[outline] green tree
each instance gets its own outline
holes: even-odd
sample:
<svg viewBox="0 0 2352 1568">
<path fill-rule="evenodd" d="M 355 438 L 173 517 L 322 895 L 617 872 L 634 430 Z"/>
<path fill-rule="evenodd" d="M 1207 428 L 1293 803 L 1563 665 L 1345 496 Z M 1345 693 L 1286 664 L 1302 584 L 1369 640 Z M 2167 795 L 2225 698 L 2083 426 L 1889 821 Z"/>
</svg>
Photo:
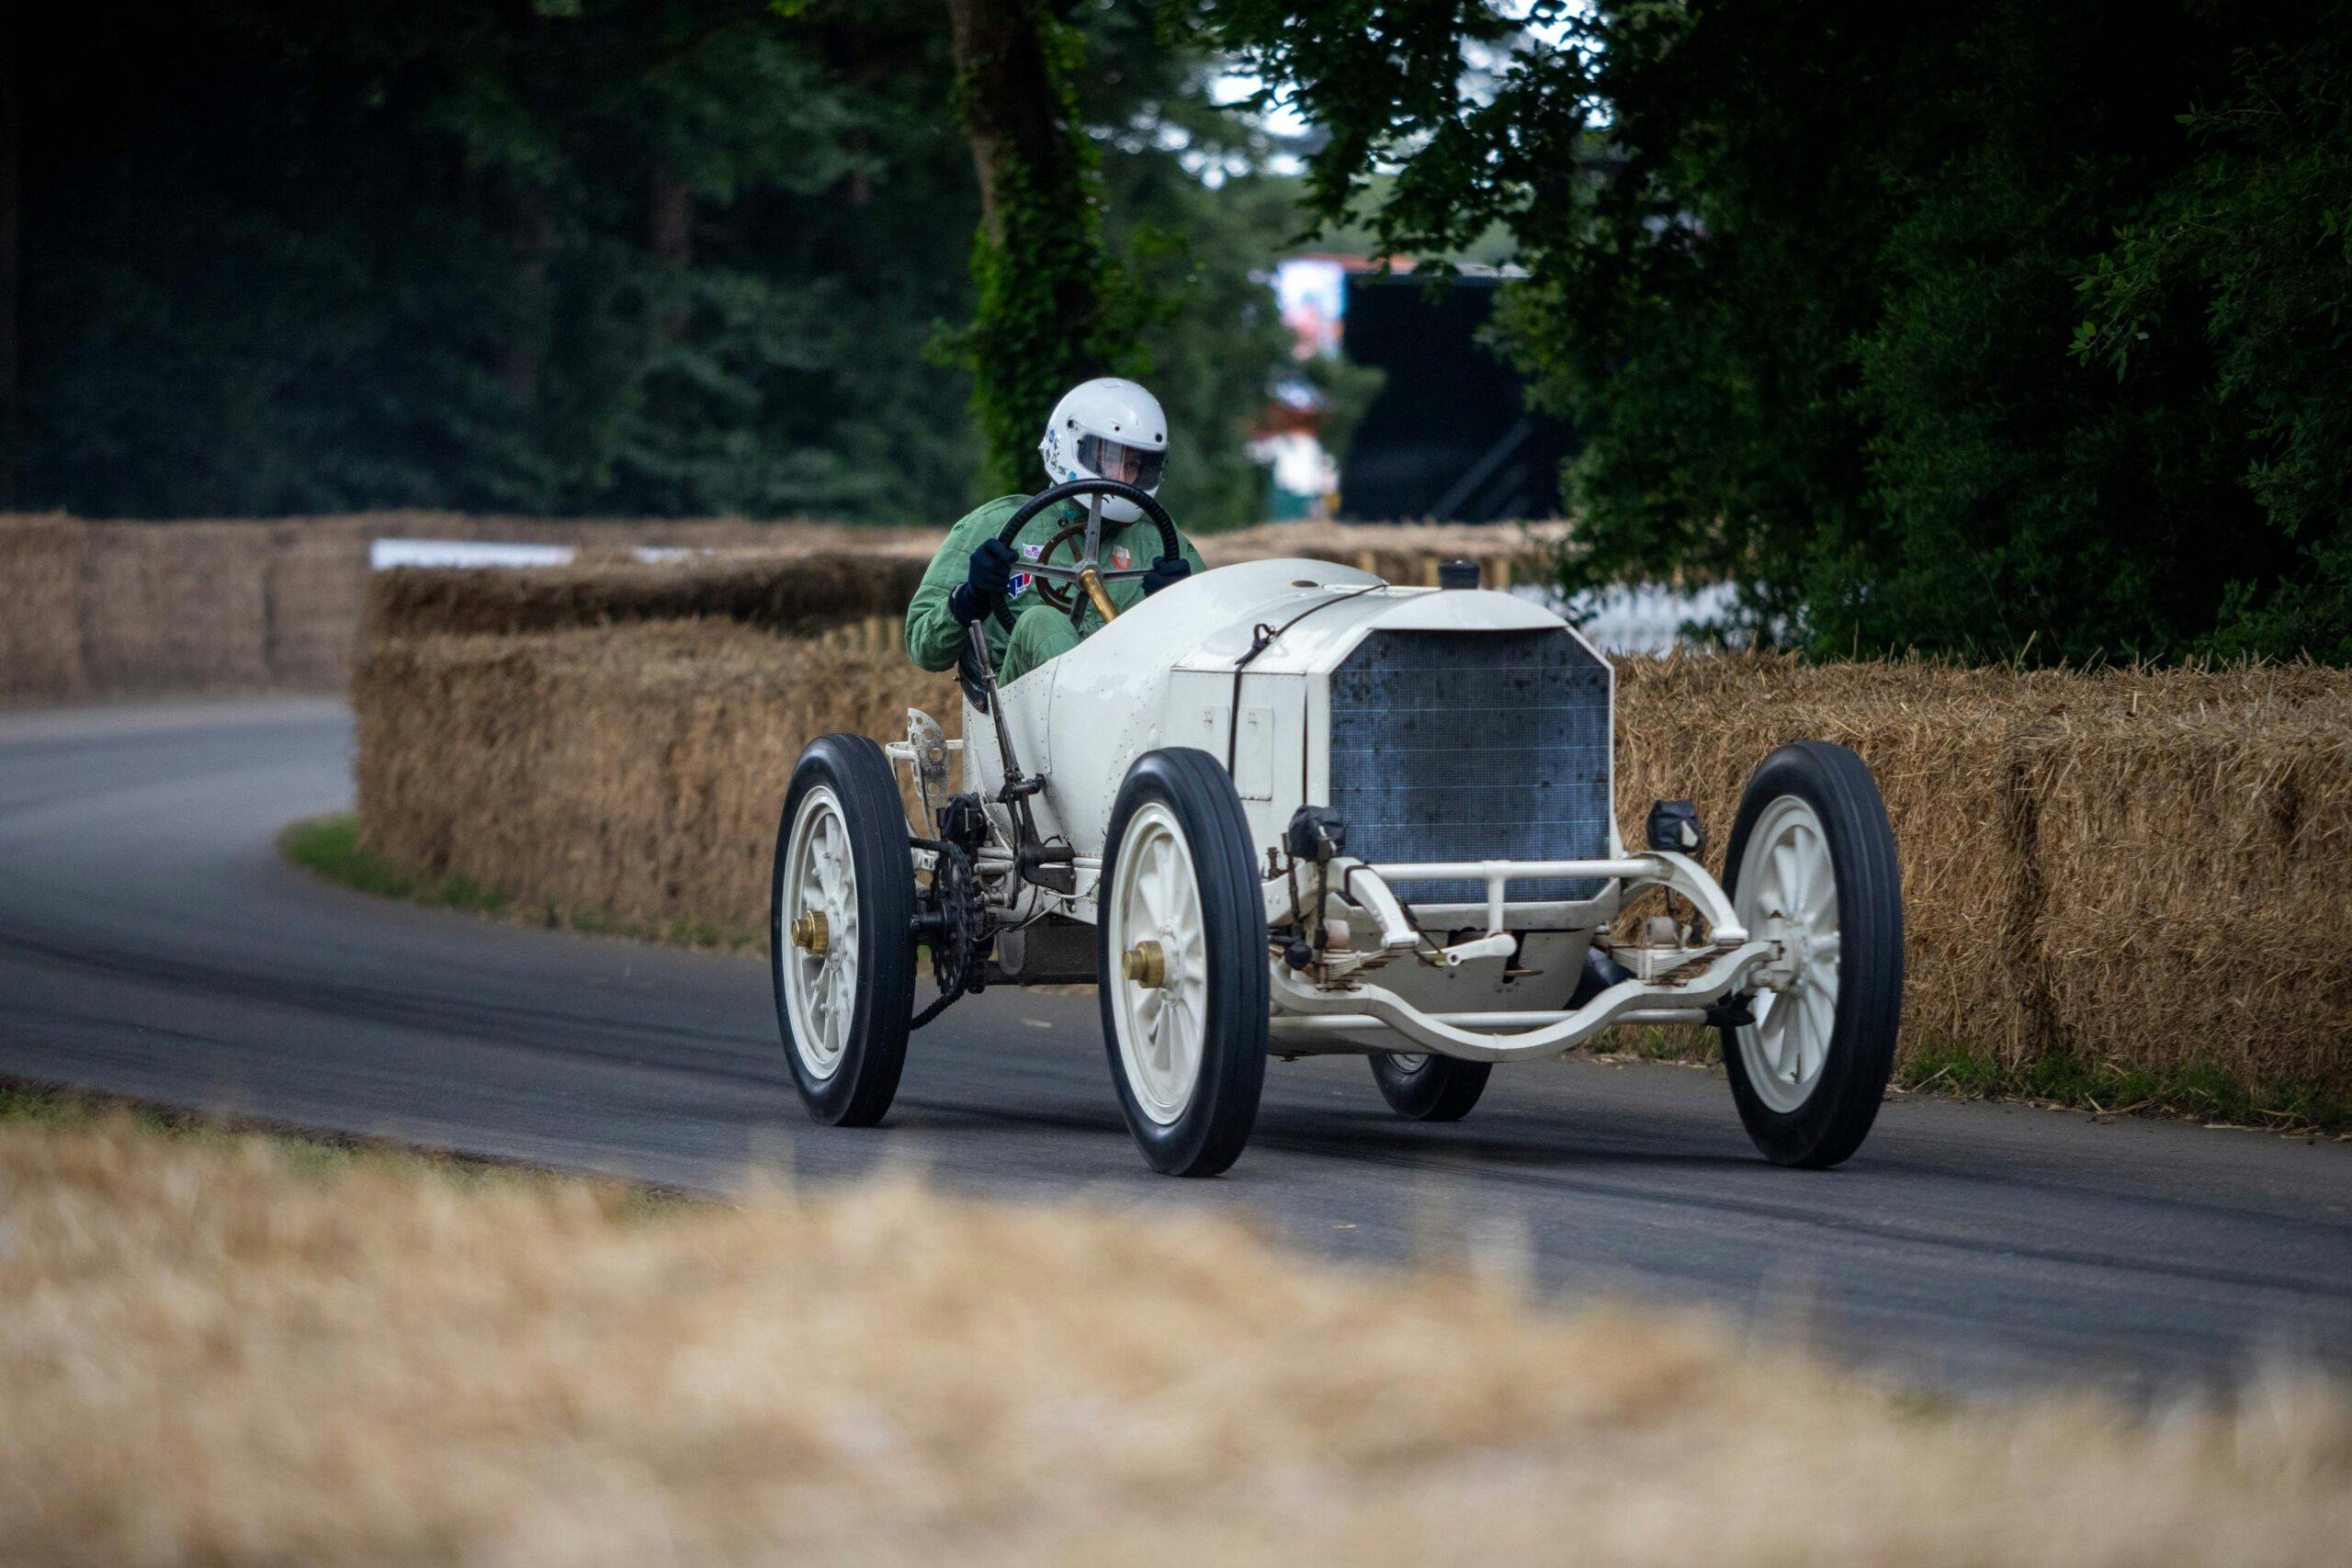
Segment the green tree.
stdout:
<svg viewBox="0 0 2352 1568">
<path fill-rule="evenodd" d="M 960 310 L 968 287 L 955 236 L 975 209 L 959 144 L 905 77 L 945 77 L 945 42 L 929 8 L 866 6 L 857 29 L 780 24 L 765 0 L 598 1 L 537 7 L 370 1 L 326 9 L 254 0 L 195 8 L 105 0 L 61 22 L 28 117 L 23 460 L 16 500 L 117 514 L 289 512 L 417 503 L 483 510 L 818 512 L 898 516 L 966 483 L 973 455 L 963 425 L 925 417 L 904 386 L 939 381 L 920 357 L 933 318 Z M 877 367 L 903 383 L 880 395 Z"/>
<path fill-rule="evenodd" d="M 1224 65 L 1180 15 L 1147 7 L 1107 6 L 1089 17 L 1088 68 L 1073 85 L 1078 115 L 1102 155 L 1106 248 L 1117 257 L 1128 300 L 1124 311 L 1125 363 L 1155 389 L 1170 414 L 1175 449 L 1160 498 L 1189 530 L 1213 529 L 1262 521 L 1269 477 L 1245 448 L 1266 412 L 1270 383 L 1288 360 L 1292 343 L 1271 296 L 1271 269 L 1306 225 L 1296 179 L 1262 173 L 1275 148 L 1243 118 L 1211 103 L 1212 84 Z"/>
<path fill-rule="evenodd" d="M 1311 6 L 1238 0 L 1216 13 L 1231 42 L 1283 79 L 1331 135 L 1313 169 L 1318 210 L 1340 217 L 1385 163 L 1397 173 L 1372 220 L 1396 252 L 1440 252 L 1500 221 L 1530 275 L 1508 311 L 1507 340 L 1543 400 L 1577 423 L 1586 445 L 1564 479 L 1580 529 L 1569 585 L 1681 571 L 1740 583 L 1749 630 L 1828 652 L 1910 647 L 1976 656 L 2081 659 L 2223 652 L 2346 654 L 2341 609 L 2352 594 L 2352 462 L 2342 429 L 2347 63 L 2344 4 L 2120 7 L 2001 0 L 1892 7 L 1845 0 L 1607 0 L 1585 12 L 1539 3 L 1522 19 L 1458 0 Z"/>
<path fill-rule="evenodd" d="M 2225 586 L 2219 625 L 2203 646 L 2224 656 L 2297 652 L 2352 664 L 2352 8 L 2334 5 L 2301 20 L 2275 19 L 2270 37 L 2232 53 L 2227 85 L 2182 116 L 2196 156 L 2159 189 L 2078 284 L 2090 317 L 2077 332 L 2076 353 L 2130 387 L 2162 378 L 2184 350 L 2211 355 L 2198 387 L 2199 411 L 2231 435 L 2228 454 L 2264 525 L 2200 554 Z"/>
<path fill-rule="evenodd" d="M 1261 136 L 1208 100 L 1216 62 L 1180 19 L 1142 7 L 1104 6 L 1072 11 L 1066 21 L 1031 0 L 953 0 L 959 62 L 957 93 L 983 194 L 983 220 L 974 252 L 975 303 L 972 327 L 949 339 L 976 375 L 974 402 L 995 486 L 1026 490 L 1038 483 L 1037 441 L 1054 402 L 1075 382 L 1111 373 L 1146 379 L 1169 409 L 1176 451 L 1162 498 L 1188 526 L 1215 528 L 1255 520 L 1261 512 L 1265 476 L 1244 449 L 1288 345 L 1268 290 L 1267 269 L 1303 222 L 1292 182 L 1255 173 L 1269 151 Z"/>
<path fill-rule="evenodd" d="M 971 142 L 949 107 L 957 74 L 947 14 L 933 0 L 364 0 L 328 8 L 281 0 L 96 0 L 45 18 L 24 76 L 21 329 L 6 503 L 112 515 L 264 514 L 407 505 L 519 512 L 812 513 L 892 522 L 953 517 L 983 484 L 971 373 L 931 351 L 942 327 L 975 320 L 974 239 L 983 217 Z M 1113 368 L 1148 373 L 1178 418 L 1184 455 L 1169 483 L 1191 526 L 1245 520 L 1255 509 L 1254 474 L 1241 446 L 1282 345 L 1252 274 L 1298 222 L 1281 182 L 1248 178 L 1249 135 L 1206 101 L 1207 62 L 1187 34 L 1159 35 L 1144 8 L 1108 5 L 1046 22 L 1057 50 L 1094 62 L 1072 75 L 1053 118 L 1086 196 L 1046 233 L 1073 288 L 1103 302 L 997 342 L 988 359 L 1020 386 L 996 442 L 1000 484 L 1031 484 L 1045 408 L 1069 381 Z M 1206 146 L 1244 175 L 1213 192 L 1187 166 Z"/>
</svg>

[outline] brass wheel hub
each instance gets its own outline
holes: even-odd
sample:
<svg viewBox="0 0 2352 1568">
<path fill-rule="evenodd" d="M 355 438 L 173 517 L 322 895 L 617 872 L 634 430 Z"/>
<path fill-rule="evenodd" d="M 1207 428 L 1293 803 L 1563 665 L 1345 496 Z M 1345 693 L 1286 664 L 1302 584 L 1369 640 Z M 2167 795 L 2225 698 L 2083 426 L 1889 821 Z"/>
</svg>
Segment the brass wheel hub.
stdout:
<svg viewBox="0 0 2352 1568">
<path fill-rule="evenodd" d="M 795 946 L 812 953 L 820 954 L 827 951 L 829 937 L 826 917 L 821 911 L 810 910 L 793 919 L 789 930 L 790 939 Z"/>
<path fill-rule="evenodd" d="M 1167 983 L 1165 957 L 1160 944 L 1157 941 L 1145 940 L 1138 942 L 1122 955 L 1122 972 L 1125 978 L 1147 988 L 1155 989 L 1164 988 Z"/>
</svg>

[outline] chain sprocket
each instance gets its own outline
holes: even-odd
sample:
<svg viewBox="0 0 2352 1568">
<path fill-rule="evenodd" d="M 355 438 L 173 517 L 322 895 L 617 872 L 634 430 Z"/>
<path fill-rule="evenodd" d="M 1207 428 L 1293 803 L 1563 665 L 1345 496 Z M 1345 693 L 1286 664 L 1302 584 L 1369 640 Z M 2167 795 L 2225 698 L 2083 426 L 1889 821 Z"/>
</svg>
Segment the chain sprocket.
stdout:
<svg viewBox="0 0 2352 1568">
<path fill-rule="evenodd" d="M 936 918 L 930 942 L 933 975 L 940 994 L 913 1019 L 910 1027 L 919 1029 L 933 1020 L 964 993 L 981 989 L 990 920 L 981 902 L 970 859 L 958 844 L 943 841 L 933 844 L 935 854 L 930 893 Z"/>
</svg>

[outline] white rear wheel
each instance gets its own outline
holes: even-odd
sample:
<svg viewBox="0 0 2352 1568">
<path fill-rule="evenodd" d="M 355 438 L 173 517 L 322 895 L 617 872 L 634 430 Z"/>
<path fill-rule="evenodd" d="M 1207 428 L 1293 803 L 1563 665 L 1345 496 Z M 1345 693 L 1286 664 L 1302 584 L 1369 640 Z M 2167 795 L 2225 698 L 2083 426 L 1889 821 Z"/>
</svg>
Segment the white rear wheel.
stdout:
<svg viewBox="0 0 2352 1568">
<path fill-rule="evenodd" d="M 801 1063 L 813 1079 L 830 1079 L 838 1069 L 847 1044 L 858 979 L 858 910 L 855 870 L 841 804 L 831 787 L 820 785 L 804 795 L 790 829 L 785 893 L 775 912 L 774 951 L 780 955 L 792 1044 Z"/>
<path fill-rule="evenodd" d="M 915 953 L 913 867 L 899 790 L 889 761 L 870 739 L 835 734 L 819 737 L 804 748 L 786 791 L 774 856 L 770 915 L 771 968 L 776 1015 L 795 1084 L 812 1116 L 828 1125 L 872 1125 L 888 1112 L 900 1075 L 911 1021 Z"/>
</svg>

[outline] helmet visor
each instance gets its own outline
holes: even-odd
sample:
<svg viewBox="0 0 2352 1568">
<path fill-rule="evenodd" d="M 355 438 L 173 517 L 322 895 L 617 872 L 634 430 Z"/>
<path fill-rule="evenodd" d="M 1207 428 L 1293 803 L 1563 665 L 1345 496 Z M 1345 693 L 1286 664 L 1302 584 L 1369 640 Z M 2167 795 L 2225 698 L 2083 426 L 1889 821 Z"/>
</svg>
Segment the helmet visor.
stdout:
<svg viewBox="0 0 2352 1568">
<path fill-rule="evenodd" d="M 1080 434 L 1075 449 L 1079 464 L 1102 478 L 1133 485 L 1148 492 L 1156 491 L 1161 479 L 1165 451 L 1140 447 L 1091 433 Z"/>
</svg>

